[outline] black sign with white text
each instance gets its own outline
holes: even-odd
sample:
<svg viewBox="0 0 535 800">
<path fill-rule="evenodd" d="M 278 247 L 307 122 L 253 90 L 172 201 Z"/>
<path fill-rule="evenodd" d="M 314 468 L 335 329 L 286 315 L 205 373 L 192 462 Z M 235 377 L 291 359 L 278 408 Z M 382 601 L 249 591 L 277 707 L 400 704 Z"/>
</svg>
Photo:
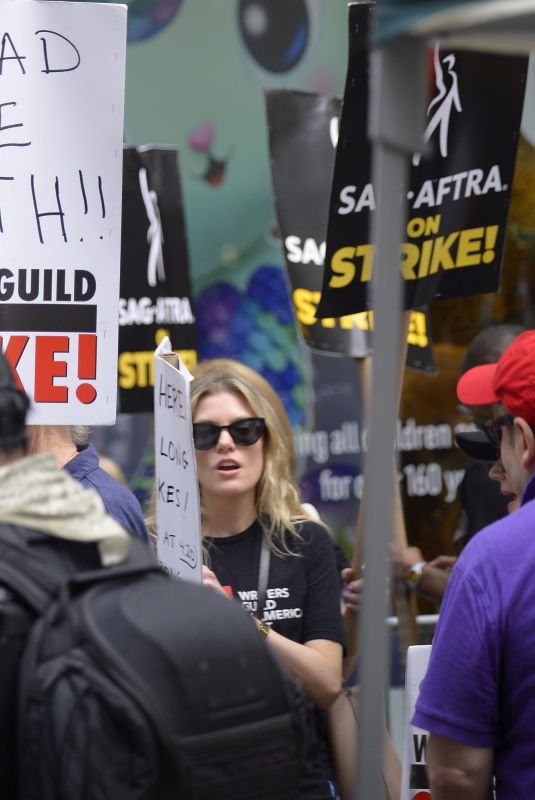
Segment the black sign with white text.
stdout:
<svg viewBox="0 0 535 800">
<path fill-rule="evenodd" d="M 419 308 L 438 298 L 449 298 L 498 291 L 507 217 L 525 89 L 527 58 L 475 52 L 449 52 L 436 46 L 428 53 L 429 100 L 423 146 L 425 154 L 413 154 L 408 187 L 400 187 L 408 202 L 405 234 L 400 249 L 400 269 L 405 283 L 405 309 Z M 326 317 L 345 315 L 369 310 L 369 287 L 373 272 L 375 246 L 370 240 L 370 221 L 378 203 L 371 177 L 371 150 L 367 135 L 368 81 L 368 33 L 372 4 L 351 4 L 349 8 L 350 40 L 349 65 L 341 117 L 328 223 L 323 289 L 317 316 Z"/>
<path fill-rule="evenodd" d="M 120 408 L 122 412 L 153 411 L 154 349 L 167 335 L 189 369 L 196 364 L 195 323 L 192 303 L 177 156 L 175 148 L 144 148 L 124 147 L 121 271 L 119 314 L 119 376 Z"/>
<path fill-rule="evenodd" d="M 337 142 L 341 101 L 335 97 L 303 91 L 271 90 L 266 92 L 266 107 L 269 131 L 272 177 L 278 222 L 297 321 L 307 345 L 318 352 L 361 358 L 372 354 L 373 313 L 367 311 L 343 316 L 318 319 L 316 312 L 320 301 L 324 267 L 326 226 L 328 217 L 331 180 Z M 427 315 L 422 311 L 414 311 L 409 325 L 407 367 L 432 372 L 434 368 Z"/>
</svg>

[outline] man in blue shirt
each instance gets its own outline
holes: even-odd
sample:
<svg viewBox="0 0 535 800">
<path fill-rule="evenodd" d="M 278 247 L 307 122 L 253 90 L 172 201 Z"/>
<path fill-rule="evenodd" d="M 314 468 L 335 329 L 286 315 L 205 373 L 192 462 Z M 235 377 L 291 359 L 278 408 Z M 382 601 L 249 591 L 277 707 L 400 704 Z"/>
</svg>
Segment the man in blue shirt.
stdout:
<svg viewBox="0 0 535 800">
<path fill-rule="evenodd" d="M 88 441 L 89 429 L 82 426 L 28 426 L 29 454 L 48 452 L 54 455 L 58 464 L 86 488 L 94 488 L 100 495 L 106 510 L 125 530 L 149 542 L 140 504 L 134 494 L 100 467 L 98 453 Z"/>
</svg>

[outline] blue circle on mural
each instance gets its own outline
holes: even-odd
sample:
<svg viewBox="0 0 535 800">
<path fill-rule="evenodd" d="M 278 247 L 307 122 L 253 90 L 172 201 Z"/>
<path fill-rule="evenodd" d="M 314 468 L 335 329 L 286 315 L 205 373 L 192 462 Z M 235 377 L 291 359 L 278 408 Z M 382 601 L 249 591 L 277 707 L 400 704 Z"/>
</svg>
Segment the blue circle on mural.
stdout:
<svg viewBox="0 0 535 800">
<path fill-rule="evenodd" d="M 134 0 L 128 3 L 128 43 L 136 42 L 148 39 L 159 33 L 172 21 L 182 5 L 184 0 Z"/>
<path fill-rule="evenodd" d="M 183 0 L 125 0 L 128 8 L 127 23 L 127 41 L 131 43 L 148 39 L 159 33 L 172 21 L 183 4 Z M 109 3 L 117 0 L 108 0 Z"/>
</svg>

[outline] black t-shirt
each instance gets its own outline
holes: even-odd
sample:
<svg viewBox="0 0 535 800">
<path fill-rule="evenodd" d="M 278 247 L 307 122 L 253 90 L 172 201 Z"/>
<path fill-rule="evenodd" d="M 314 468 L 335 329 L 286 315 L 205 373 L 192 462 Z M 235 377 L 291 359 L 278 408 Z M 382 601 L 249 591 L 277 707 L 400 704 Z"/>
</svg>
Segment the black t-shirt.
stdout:
<svg viewBox="0 0 535 800">
<path fill-rule="evenodd" d="M 314 639 L 326 639 L 344 644 L 344 634 L 340 608 L 340 583 L 332 542 L 324 527 L 308 520 L 297 527 L 301 538 L 287 536 L 287 543 L 294 555 L 281 556 L 271 553 L 269 575 L 263 618 L 274 630 L 292 640 L 302 644 Z M 223 586 L 231 588 L 233 597 L 247 610 L 253 614 L 256 610 L 262 528 L 256 520 L 246 531 L 227 537 L 206 538 L 210 566 Z M 324 713 L 315 709 L 315 736 L 306 759 L 304 780 L 299 797 L 309 800 L 325 800 L 334 796 L 329 785 L 332 776 L 327 752 Z"/>
<path fill-rule="evenodd" d="M 339 580 L 332 543 L 325 529 L 316 523 L 308 521 L 299 525 L 300 539 L 287 536 L 287 543 L 294 555 L 279 556 L 271 553 L 269 576 L 263 619 L 279 633 L 300 644 L 315 639 L 331 640 L 344 644 L 344 637 L 340 609 Z M 228 537 L 206 538 L 212 569 L 223 586 L 231 587 L 233 596 L 242 603 L 243 607 L 252 613 L 256 611 L 258 576 L 262 528 L 256 520 L 246 531 Z"/>
</svg>

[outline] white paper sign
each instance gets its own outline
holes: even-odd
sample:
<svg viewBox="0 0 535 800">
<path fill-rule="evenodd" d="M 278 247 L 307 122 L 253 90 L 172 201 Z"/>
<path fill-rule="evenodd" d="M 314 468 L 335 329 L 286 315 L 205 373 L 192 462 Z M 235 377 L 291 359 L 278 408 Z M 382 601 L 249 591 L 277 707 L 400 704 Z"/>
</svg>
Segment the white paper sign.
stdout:
<svg viewBox="0 0 535 800">
<path fill-rule="evenodd" d="M 109 424 L 115 421 L 121 221 L 122 157 L 126 39 L 126 6 L 109 4 L 3 0 L 0 37 L 0 312 L 1 345 L 23 386 L 33 400 L 30 423 L 67 424 Z"/>
<path fill-rule="evenodd" d="M 166 336 L 155 352 L 154 416 L 155 426 L 155 463 L 157 552 L 160 563 L 173 578 L 202 582 L 202 558 L 199 492 L 193 442 L 189 387 L 191 376 L 178 355 L 172 352 L 169 340 Z"/>
<path fill-rule="evenodd" d="M 405 696 L 405 736 L 402 769 L 401 792 L 401 800 L 431 800 L 431 794 L 428 787 L 427 775 L 425 769 L 428 732 L 414 726 L 410 722 L 413 716 L 422 681 L 426 673 L 431 652 L 431 645 L 409 646 L 407 653 Z"/>
</svg>

